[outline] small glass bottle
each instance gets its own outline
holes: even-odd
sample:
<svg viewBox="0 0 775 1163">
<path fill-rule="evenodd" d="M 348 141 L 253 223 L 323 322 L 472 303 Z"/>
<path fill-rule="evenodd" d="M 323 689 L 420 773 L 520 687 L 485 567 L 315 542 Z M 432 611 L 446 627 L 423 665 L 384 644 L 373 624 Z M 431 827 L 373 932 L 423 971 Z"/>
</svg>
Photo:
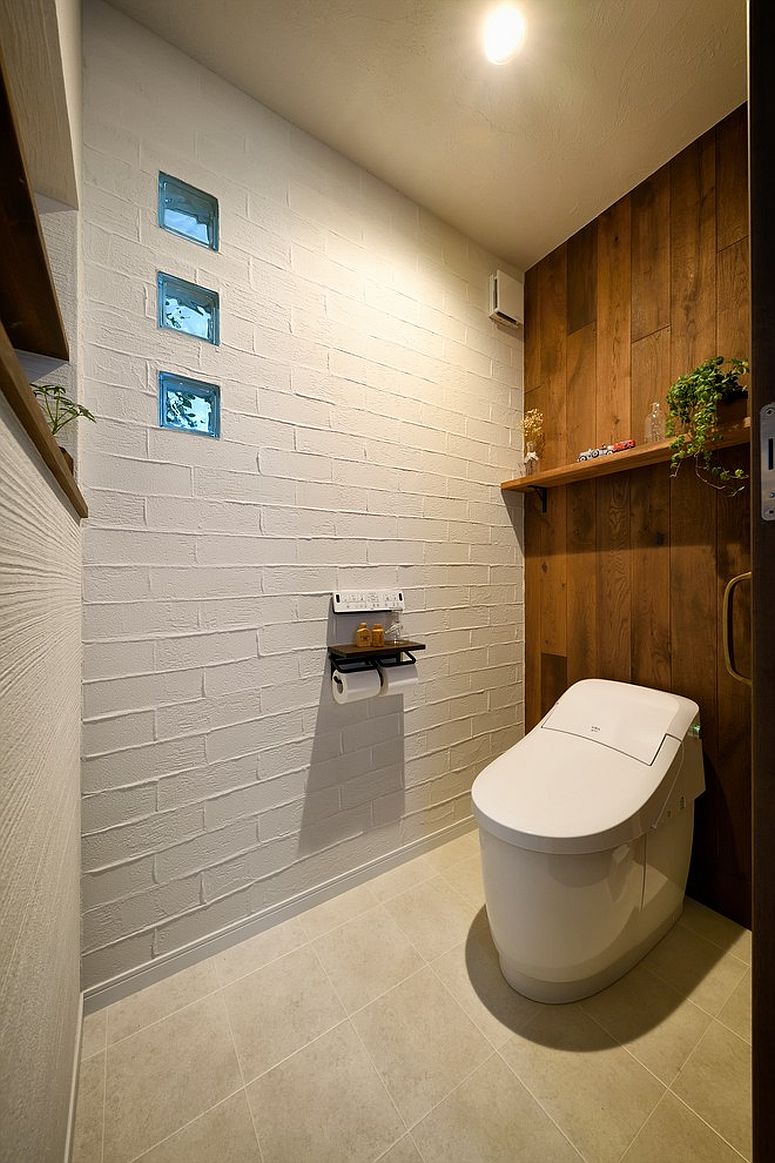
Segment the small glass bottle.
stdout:
<svg viewBox="0 0 775 1163">
<path fill-rule="evenodd" d="M 659 401 L 655 401 L 650 405 L 650 410 L 646 418 L 644 434 L 646 443 L 655 443 L 665 439 L 665 421 L 661 404 Z"/>
<path fill-rule="evenodd" d="M 391 611 L 391 624 L 385 632 L 384 639 L 386 644 L 394 644 L 403 640 L 404 634 L 403 626 L 401 620 L 401 610 L 397 608 Z"/>
<path fill-rule="evenodd" d="M 383 626 L 380 624 L 374 624 L 371 629 L 371 643 L 372 647 L 382 647 L 385 643 L 385 635 Z"/>
<path fill-rule="evenodd" d="M 354 635 L 354 645 L 363 648 L 369 648 L 372 644 L 372 633 L 367 624 L 363 621 L 357 628 Z"/>
<path fill-rule="evenodd" d="M 539 467 L 539 458 L 534 442 L 527 441 L 525 444 L 524 459 L 524 475 L 532 475 L 538 471 Z"/>
</svg>

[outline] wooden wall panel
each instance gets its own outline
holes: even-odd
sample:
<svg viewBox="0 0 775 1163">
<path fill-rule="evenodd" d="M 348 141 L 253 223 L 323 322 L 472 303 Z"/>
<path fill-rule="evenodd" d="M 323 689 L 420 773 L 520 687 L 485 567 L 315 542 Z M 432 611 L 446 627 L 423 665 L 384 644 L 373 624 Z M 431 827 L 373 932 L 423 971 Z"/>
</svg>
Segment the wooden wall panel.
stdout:
<svg viewBox="0 0 775 1163">
<path fill-rule="evenodd" d="M 548 491 L 547 514 L 533 497 L 526 500 L 526 720 L 530 728 L 570 683 L 596 675 L 684 693 L 701 703 L 708 792 L 698 801 L 690 888 L 694 895 L 745 924 L 750 921 L 750 692 L 725 674 L 721 643 L 721 599 L 725 582 L 748 563 L 748 495 L 729 498 L 699 481 L 688 464 L 673 481 L 665 464 Z M 745 109 L 726 119 L 526 274 L 526 406 L 540 407 L 546 418 L 547 443 L 543 467 L 568 463 L 592 443 L 631 436 L 640 443 L 651 401 L 664 398 L 672 379 L 713 354 L 747 356 L 749 348 L 749 311 Z M 746 593 L 738 591 L 736 639 L 744 643 L 747 629 Z M 732 449 L 722 454 L 730 465 L 746 461 L 747 449 Z"/>
<path fill-rule="evenodd" d="M 717 194 L 717 247 L 720 252 L 734 243 L 747 238 L 749 231 L 747 175 L 748 166 L 747 143 L 746 106 L 742 106 L 718 125 L 716 138 Z"/>
<path fill-rule="evenodd" d="M 597 333 L 597 359 L 596 426 L 598 443 L 627 438 L 631 432 L 630 374 L 631 370 L 631 206 L 629 198 L 624 198 L 598 218 Z"/>
<path fill-rule="evenodd" d="M 670 602 L 670 482 L 663 464 L 633 472 L 630 481 L 632 594 L 631 677 L 635 684 L 669 690 L 672 684 Z"/>
<path fill-rule="evenodd" d="M 596 523 L 597 527 L 596 556 L 597 592 L 598 661 L 601 672 L 611 679 L 628 682 L 631 677 L 631 575 L 630 552 L 630 492 L 628 475 L 622 474 L 600 478 L 596 481 L 597 501 Z"/>
<path fill-rule="evenodd" d="M 670 167 L 666 166 L 632 192 L 632 340 L 636 341 L 670 325 Z"/>
</svg>

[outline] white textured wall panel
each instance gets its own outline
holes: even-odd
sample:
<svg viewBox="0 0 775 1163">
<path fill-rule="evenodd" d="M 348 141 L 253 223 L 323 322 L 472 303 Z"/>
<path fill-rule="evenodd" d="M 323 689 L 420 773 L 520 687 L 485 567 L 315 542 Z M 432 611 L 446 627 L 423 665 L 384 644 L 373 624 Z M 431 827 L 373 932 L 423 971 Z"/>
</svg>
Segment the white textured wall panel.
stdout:
<svg viewBox="0 0 775 1163">
<path fill-rule="evenodd" d="M 33 448 L 0 395 L 0 886 L 0 1158 L 6 1163 L 61 1161 L 65 1139 L 79 999 L 79 805 L 81 626 L 81 552 L 78 519 L 50 481 Z"/>
<path fill-rule="evenodd" d="M 87 984 L 111 978 L 469 816 L 471 780 L 486 761 L 516 739 L 522 728 L 522 571 L 518 502 L 510 513 L 497 486 L 518 469 L 523 345 L 487 319 L 487 277 L 501 262 L 403 197 L 120 15 L 97 2 L 87 5 L 84 189 L 84 396 L 100 422 L 84 431 L 83 472 L 91 513 L 85 544 L 84 966 Z M 404 588 L 407 633 L 428 643 L 419 686 L 409 695 L 345 708 L 334 705 L 326 674 L 325 643 L 352 632 L 353 620 L 332 621 L 330 591 L 364 586 Z M 217 442 L 157 428 L 156 380 L 161 369 L 220 383 L 223 402 L 222 439 Z M 155 276 L 159 268 L 220 291 L 222 308 L 220 348 L 155 328 Z M 156 186 L 159 168 L 217 195 L 220 201 L 222 250 L 218 255 L 157 229 Z"/>
</svg>

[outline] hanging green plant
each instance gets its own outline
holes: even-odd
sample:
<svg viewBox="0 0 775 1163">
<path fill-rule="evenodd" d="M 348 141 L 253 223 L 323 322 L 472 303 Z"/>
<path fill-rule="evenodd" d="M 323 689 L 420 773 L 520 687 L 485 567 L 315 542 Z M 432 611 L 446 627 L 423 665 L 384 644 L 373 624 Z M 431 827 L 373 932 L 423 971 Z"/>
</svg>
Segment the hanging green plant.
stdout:
<svg viewBox="0 0 775 1163">
<path fill-rule="evenodd" d="M 744 359 L 715 356 L 676 380 L 667 392 L 667 435 L 674 438 L 671 444 L 671 475 L 676 476 L 684 459 L 693 459 L 698 477 L 714 487 L 728 492 L 732 495 L 742 490 L 748 474 L 741 468 L 729 470 L 713 462 L 714 445 L 720 438 L 718 408 L 719 404 L 747 396 L 747 388 L 740 383 L 740 377 L 748 371 L 748 362 Z M 722 370 L 727 363 L 729 370 Z"/>
<path fill-rule="evenodd" d="M 61 385 L 44 384 L 42 385 L 32 385 L 33 392 L 37 398 L 48 421 L 52 434 L 56 434 L 68 424 L 77 419 L 83 417 L 96 422 L 94 415 L 87 409 L 69 398 Z"/>
</svg>

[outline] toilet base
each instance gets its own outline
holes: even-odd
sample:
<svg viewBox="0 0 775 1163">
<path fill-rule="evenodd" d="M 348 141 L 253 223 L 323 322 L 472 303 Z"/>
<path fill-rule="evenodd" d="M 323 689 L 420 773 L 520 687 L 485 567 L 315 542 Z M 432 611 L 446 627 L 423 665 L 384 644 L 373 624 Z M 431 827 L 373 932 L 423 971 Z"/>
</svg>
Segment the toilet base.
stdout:
<svg viewBox="0 0 775 1163">
<path fill-rule="evenodd" d="M 631 948 L 603 971 L 581 980 L 563 981 L 547 981 L 535 979 L 524 974 L 499 953 L 500 968 L 506 981 L 515 991 L 532 1000 L 547 1004 L 563 1004 L 572 1003 L 600 992 L 622 977 L 656 945 L 676 923 L 683 911 L 680 907 L 637 945 Z"/>
</svg>

